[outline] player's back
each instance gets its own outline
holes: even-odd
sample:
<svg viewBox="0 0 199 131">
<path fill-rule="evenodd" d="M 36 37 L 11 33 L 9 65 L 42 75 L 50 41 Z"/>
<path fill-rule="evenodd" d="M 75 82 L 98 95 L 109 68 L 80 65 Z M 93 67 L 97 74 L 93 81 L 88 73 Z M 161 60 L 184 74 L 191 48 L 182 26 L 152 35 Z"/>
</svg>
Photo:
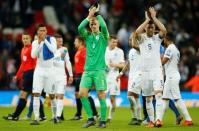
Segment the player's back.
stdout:
<svg viewBox="0 0 199 131">
<path fill-rule="evenodd" d="M 165 65 L 164 68 L 165 66 L 165 72 L 167 77 L 168 76 L 179 75 L 178 66 L 178 65 L 180 58 L 180 53 L 176 46 L 174 44 L 170 44 L 167 48 L 165 52 L 165 55 L 164 56 L 170 59 L 169 60 Z"/>
<path fill-rule="evenodd" d="M 159 34 L 154 35 L 151 37 L 146 37 L 148 36 L 144 33 L 145 34 L 141 34 L 141 39 L 138 41 L 140 49 L 141 56 L 142 60 L 142 64 L 141 64 L 143 69 L 146 70 L 154 68 L 160 68 L 161 66 L 160 51 L 160 47 L 162 40 L 161 38 L 160 40 Z"/>
<path fill-rule="evenodd" d="M 140 52 L 133 48 L 129 51 L 129 56 L 128 57 L 129 61 L 129 65 L 130 71 L 129 69 L 129 74 L 134 74 L 141 71 L 141 57 Z"/>
</svg>

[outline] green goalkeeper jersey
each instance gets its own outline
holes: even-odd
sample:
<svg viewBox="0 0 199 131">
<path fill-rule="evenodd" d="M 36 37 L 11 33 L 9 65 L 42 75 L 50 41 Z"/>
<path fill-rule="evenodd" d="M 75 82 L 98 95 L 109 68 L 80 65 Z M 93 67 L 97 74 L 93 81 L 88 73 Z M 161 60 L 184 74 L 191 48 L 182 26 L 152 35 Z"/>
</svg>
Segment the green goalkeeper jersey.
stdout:
<svg viewBox="0 0 199 131">
<path fill-rule="evenodd" d="M 106 69 L 105 58 L 105 53 L 108 42 L 109 35 L 106 24 L 102 16 L 98 15 L 97 18 L 97 19 L 99 23 L 101 28 L 101 33 L 100 31 L 97 35 L 91 32 L 88 32 L 86 28 L 89 22 L 88 19 L 84 19 L 79 26 L 78 29 L 80 36 L 81 36 L 85 39 L 86 43 L 86 61 L 84 66 L 84 70 L 87 71 L 91 71 L 104 70 Z"/>
</svg>

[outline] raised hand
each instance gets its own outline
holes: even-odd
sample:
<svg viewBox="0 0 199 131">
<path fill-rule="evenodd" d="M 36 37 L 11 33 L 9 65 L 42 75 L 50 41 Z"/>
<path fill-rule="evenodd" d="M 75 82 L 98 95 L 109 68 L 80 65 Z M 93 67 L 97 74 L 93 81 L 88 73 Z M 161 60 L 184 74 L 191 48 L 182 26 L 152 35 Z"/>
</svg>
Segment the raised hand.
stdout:
<svg viewBox="0 0 199 131">
<path fill-rule="evenodd" d="M 151 7 L 150 6 L 149 11 L 151 15 L 152 19 L 156 18 L 156 12 L 154 8 L 155 7 Z"/>
<path fill-rule="evenodd" d="M 89 9 L 89 13 L 87 18 L 89 19 L 93 17 L 96 12 L 96 7 L 92 7 Z"/>
</svg>

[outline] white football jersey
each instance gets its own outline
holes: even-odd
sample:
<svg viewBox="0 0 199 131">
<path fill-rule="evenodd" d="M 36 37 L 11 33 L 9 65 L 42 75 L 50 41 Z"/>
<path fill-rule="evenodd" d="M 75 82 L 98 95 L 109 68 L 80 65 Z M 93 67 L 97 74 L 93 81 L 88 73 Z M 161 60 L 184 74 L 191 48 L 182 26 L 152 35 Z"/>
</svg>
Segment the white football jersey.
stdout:
<svg viewBox="0 0 199 131">
<path fill-rule="evenodd" d="M 129 74 L 136 74 L 136 73 L 141 71 L 141 57 L 140 52 L 136 50 L 133 48 L 129 51 L 129 57 L 128 55 L 129 63 Z"/>
<path fill-rule="evenodd" d="M 118 64 L 124 62 L 125 62 L 124 59 L 124 54 L 123 50 L 117 47 L 113 48 L 115 49 L 110 50 L 108 46 L 106 49 L 105 56 L 105 60 L 106 64 L 108 67 L 109 74 L 111 72 L 113 72 L 119 74 L 119 70 L 118 68 L 110 67 L 109 66 L 110 63 Z"/>
<path fill-rule="evenodd" d="M 164 68 L 165 66 L 165 70 L 166 76 L 173 76 L 177 74 L 178 75 L 179 75 L 178 66 L 178 65 L 180 58 L 180 53 L 176 46 L 174 44 L 170 44 L 167 48 L 165 52 L 164 57 L 165 57 L 169 58 L 169 62 L 168 60 L 166 64 L 165 62 Z"/>
<path fill-rule="evenodd" d="M 53 57 L 52 59 L 44 60 L 43 55 L 43 47 L 44 43 L 45 43 L 49 50 L 55 54 L 56 50 L 57 50 L 57 46 L 56 41 L 54 37 L 51 37 L 50 39 L 51 43 L 49 43 L 45 38 L 45 41 L 42 41 L 39 45 L 38 40 L 34 40 L 32 43 L 32 47 L 31 56 L 33 58 L 37 58 L 37 61 L 36 68 L 39 67 L 48 68 L 53 67 Z"/>
<path fill-rule="evenodd" d="M 140 50 L 142 60 L 141 60 L 142 62 L 141 67 L 142 65 L 142 69 L 147 70 L 153 68 L 158 68 L 162 67 L 160 56 L 160 47 L 162 40 L 161 38 L 160 40 L 159 34 L 154 35 L 151 37 L 146 37 L 148 36 L 144 33 L 145 34 L 141 34 L 141 37 L 139 41 L 138 42 Z"/>
<path fill-rule="evenodd" d="M 70 63 L 69 59 L 70 60 L 69 56 L 68 51 L 65 47 L 62 47 L 58 49 L 57 50 L 55 54 L 53 63 L 54 67 L 54 72 L 55 70 L 56 75 L 61 76 L 66 76 L 65 67 L 65 62 L 69 62 Z M 61 57 L 61 54 L 64 53 L 66 54 L 64 58 Z"/>
</svg>

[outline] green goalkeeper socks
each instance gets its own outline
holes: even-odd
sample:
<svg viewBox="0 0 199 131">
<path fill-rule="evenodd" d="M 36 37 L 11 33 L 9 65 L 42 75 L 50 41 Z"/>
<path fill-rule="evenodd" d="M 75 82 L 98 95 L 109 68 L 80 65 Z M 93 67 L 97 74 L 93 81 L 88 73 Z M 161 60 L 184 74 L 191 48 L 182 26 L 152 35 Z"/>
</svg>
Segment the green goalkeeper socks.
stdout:
<svg viewBox="0 0 199 131">
<path fill-rule="evenodd" d="M 88 117 L 89 118 L 93 118 L 93 112 L 92 112 L 90 103 L 88 99 L 88 97 L 82 97 L 81 100 L 83 106 L 85 110 Z"/>
<path fill-rule="evenodd" d="M 106 115 L 107 109 L 106 100 L 104 99 L 100 99 L 101 111 L 101 121 L 106 121 Z"/>
</svg>

